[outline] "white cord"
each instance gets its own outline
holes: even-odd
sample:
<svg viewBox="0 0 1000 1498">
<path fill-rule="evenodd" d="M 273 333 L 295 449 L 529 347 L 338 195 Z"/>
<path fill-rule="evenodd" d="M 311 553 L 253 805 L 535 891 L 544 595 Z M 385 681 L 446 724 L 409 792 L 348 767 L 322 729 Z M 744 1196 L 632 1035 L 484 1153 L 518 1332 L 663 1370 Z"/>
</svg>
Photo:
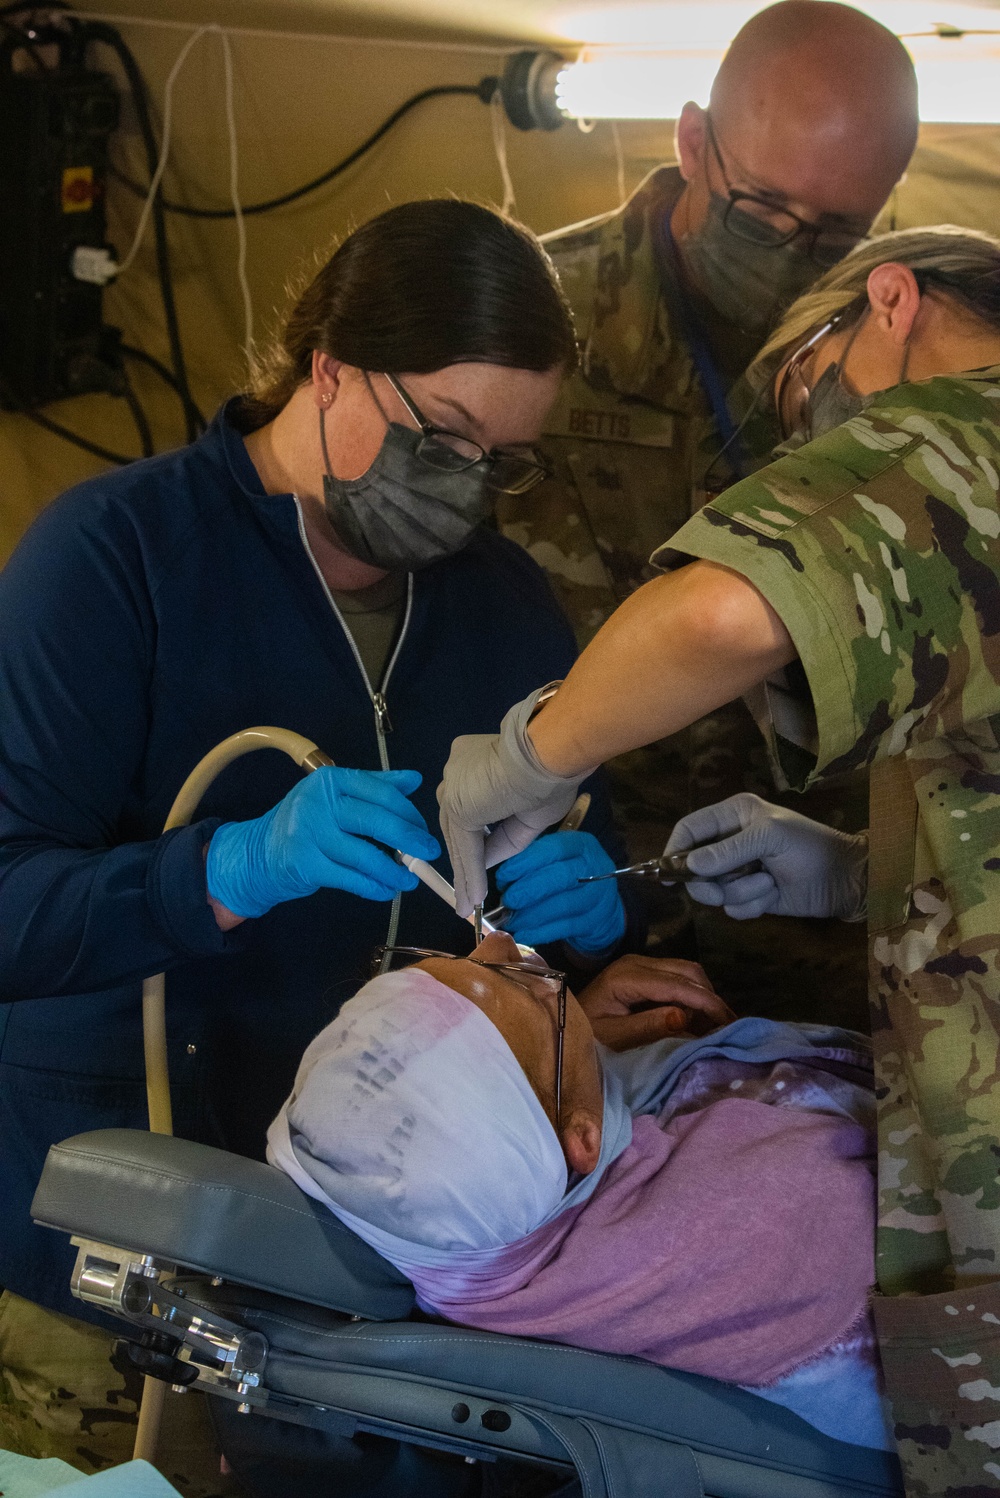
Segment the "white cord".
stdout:
<svg viewBox="0 0 1000 1498">
<path fill-rule="evenodd" d="M 625 161 L 618 122 L 611 119 L 610 125 L 614 147 L 616 164 L 617 177 L 618 207 L 625 203 L 627 195 L 625 165 Z"/>
<path fill-rule="evenodd" d="M 168 161 L 172 127 L 172 104 L 174 84 L 192 48 L 207 33 L 218 28 L 208 24 L 194 31 L 185 43 L 177 57 L 166 80 L 164 96 L 162 135 L 160 155 L 140 216 L 132 245 L 123 260 L 119 263 L 118 275 L 127 270 L 138 254 L 152 211 L 155 197 Z"/>
<path fill-rule="evenodd" d="M 237 276 L 242 295 L 244 315 L 244 353 L 248 360 L 252 354 L 254 330 L 253 305 L 247 274 L 247 237 L 245 221 L 239 196 L 238 179 L 238 142 L 234 100 L 234 73 L 230 38 L 226 31 L 219 29 L 223 52 L 225 87 L 225 107 L 229 138 L 230 174 L 230 194 L 234 212 L 238 248 L 237 261 Z"/>
<path fill-rule="evenodd" d="M 505 216 L 511 215 L 515 209 L 515 192 L 508 165 L 504 106 L 499 88 L 494 91 L 490 104 L 491 128 L 494 148 L 500 172 L 504 193 L 501 213 Z"/>
<path fill-rule="evenodd" d="M 175 83 L 192 48 L 205 35 L 218 33 L 222 46 L 224 77 L 224 98 L 229 144 L 229 184 L 237 235 L 237 277 L 242 296 L 244 319 L 244 350 L 248 358 L 252 349 L 254 328 L 252 299 L 247 274 L 247 239 L 245 219 L 239 197 L 238 182 L 238 136 L 235 113 L 234 70 L 230 38 L 226 31 L 214 22 L 200 27 L 191 34 L 180 51 L 168 75 L 164 90 L 162 135 L 159 159 L 139 219 L 131 248 L 117 268 L 118 275 L 127 270 L 137 256 L 149 222 L 155 198 L 169 159 L 173 120 L 173 94 Z"/>
</svg>

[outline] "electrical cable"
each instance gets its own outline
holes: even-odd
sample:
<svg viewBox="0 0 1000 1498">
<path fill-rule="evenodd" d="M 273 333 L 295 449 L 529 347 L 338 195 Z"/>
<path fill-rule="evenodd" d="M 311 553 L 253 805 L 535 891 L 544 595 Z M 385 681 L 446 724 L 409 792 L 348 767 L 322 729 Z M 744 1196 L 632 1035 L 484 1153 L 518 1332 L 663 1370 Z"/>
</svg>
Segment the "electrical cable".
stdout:
<svg viewBox="0 0 1000 1498">
<path fill-rule="evenodd" d="M 149 421 L 138 397 L 125 372 L 121 371 L 119 376 L 121 383 L 120 393 L 129 408 L 139 436 L 143 459 L 155 456 L 155 446 Z"/>
<path fill-rule="evenodd" d="M 0 397 L 7 408 L 39 427 L 104 461 L 119 466 L 127 466 L 137 461 L 137 457 L 122 454 L 90 440 L 33 408 L 26 406 L 6 380 L 0 377 Z M 153 456 L 155 450 L 149 422 L 135 392 L 123 372 L 118 371 L 115 388 L 109 388 L 107 394 L 126 400 L 139 434 L 143 457 Z"/>
<path fill-rule="evenodd" d="M 500 91 L 496 89 L 488 106 L 490 110 L 492 139 L 503 186 L 503 202 L 500 210 L 503 216 L 508 217 L 515 211 L 516 203 L 514 186 L 508 164 L 505 124 L 505 109 Z"/>
<path fill-rule="evenodd" d="M 117 272 L 118 276 L 130 268 L 140 249 L 150 217 L 159 196 L 162 178 L 168 161 L 172 134 L 173 106 L 173 91 L 176 80 L 190 51 L 205 34 L 213 28 L 204 25 L 190 35 L 173 63 L 165 83 L 160 145 L 149 185 L 130 248 L 119 261 Z"/>
<path fill-rule="evenodd" d="M 254 336 L 254 322 L 252 297 L 247 274 L 247 232 L 239 195 L 238 176 L 238 135 L 235 112 L 234 77 L 232 50 L 228 33 L 222 29 L 220 36 L 223 50 L 225 93 L 225 108 L 229 138 L 230 174 L 230 190 L 237 233 L 237 276 L 242 295 L 244 315 L 244 353 L 248 360 L 252 357 Z"/>
<path fill-rule="evenodd" d="M 626 202 L 627 194 L 624 152 L 617 120 L 611 120 L 610 124 L 615 156 L 617 188 L 618 197 L 616 206 L 620 207 Z"/>
<path fill-rule="evenodd" d="M 364 141 L 346 157 L 312 180 L 293 190 L 262 202 L 242 205 L 241 212 L 244 217 L 266 213 L 295 201 L 318 189 L 347 170 L 370 150 L 409 112 L 429 98 L 462 95 L 475 96 L 485 103 L 489 102 L 495 87 L 495 79 L 491 78 L 489 94 L 484 97 L 484 83 L 479 85 L 438 85 L 422 90 L 405 101 Z M 234 208 L 203 208 L 190 206 L 163 199 L 163 206 L 167 212 L 194 218 L 213 219 L 228 219 L 238 217 Z M 119 169 L 113 169 L 113 176 L 136 196 L 146 198 L 146 190 Z"/>
<path fill-rule="evenodd" d="M 155 373 L 177 396 L 181 404 L 182 415 L 185 409 L 183 394 L 174 376 L 167 366 L 144 350 L 128 344 L 121 344 L 121 351 L 125 356 L 143 363 Z M 204 428 L 208 428 L 205 417 L 197 408 L 199 421 Z"/>
<path fill-rule="evenodd" d="M 204 420 L 191 394 L 181 340 L 173 289 L 162 192 L 158 191 L 152 202 L 152 216 L 158 275 L 172 365 L 184 411 L 187 441 L 194 441 L 205 428 Z M 131 90 L 145 150 L 150 179 L 156 174 L 159 154 L 152 125 L 145 81 L 132 52 L 115 28 L 103 22 L 89 21 L 81 24 L 85 41 L 99 42 L 111 48 L 119 58 Z"/>
<path fill-rule="evenodd" d="M 180 392 L 176 379 L 170 370 L 159 360 L 142 349 L 133 345 L 122 343 L 121 350 L 124 354 L 147 365 L 151 369 L 179 396 Z"/>
<path fill-rule="evenodd" d="M 154 372 L 177 396 L 181 401 L 183 410 L 183 396 L 175 377 L 168 367 L 159 360 L 144 350 L 132 345 L 123 343 L 120 348 L 124 355 L 144 364 Z M 199 420 L 205 425 L 205 419 L 199 410 Z"/>
<path fill-rule="evenodd" d="M 225 110 L 229 143 L 230 191 L 237 231 L 237 279 L 242 293 L 244 320 L 244 349 L 249 358 L 253 339 L 253 311 L 251 294 L 246 272 L 247 246 L 246 230 L 238 193 L 238 138 L 235 115 L 234 74 L 231 44 L 226 31 L 214 22 L 199 28 L 190 35 L 173 62 L 165 83 L 160 147 L 156 169 L 151 181 L 130 248 L 120 261 L 117 274 L 121 274 L 129 268 L 140 250 L 154 202 L 161 189 L 162 178 L 170 158 L 174 108 L 174 88 L 190 52 L 204 35 L 215 34 L 220 38 L 223 57 Z"/>
<path fill-rule="evenodd" d="M 119 56 L 133 99 L 151 178 L 148 191 L 113 167 L 113 175 L 145 202 L 134 243 L 120 267 L 125 269 L 133 260 L 149 220 L 153 220 L 157 267 L 173 372 L 146 352 L 129 345 L 122 352 L 145 363 L 174 389 L 182 405 L 188 441 L 193 441 L 207 425 L 190 392 L 174 298 L 165 221 L 167 211 L 194 218 L 235 220 L 238 233 L 238 275 L 244 306 L 246 352 L 252 348 L 253 310 L 246 270 L 247 243 L 244 216 L 268 212 L 304 197 L 345 172 L 375 146 L 408 113 L 431 97 L 475 96 L 485 103 L 492 103 L 496 87 L 495 78 L 484 79 L 477 85 L 438 85 L 426 88 L 403 102 L 368 138 L 335 165 L 300 187 L 257 204 L 241 205 L 238 194 L 238 138 L 235 119 L 231 46 L 224 30 L 215 24 L 197 29 L 187 40 L 167 79 L 162 147 L 157 149 L 145 81 L 133 53 L 117 30 L 109 23 L 67 15 L 63 22 L 85 46 L 92 41 L 108 46 Z M 164 199 L 161 182 L 169 154 L 172 86 L 191 47 L 207 31 L 219 31 L 223 44 L 232 208 L 190 208 Z M 38 65 L 44 66 L 35 42 L 58 41 L 66 34 L 56 26 L 46 26 L 44 37 L 29 36 L 24 28 L 6 23 L 5 16 L 71 11 L 66 0 L 52 0 L 40 5 L 13 0 L 0 6 L 2 28 L 22 40 Z M 82 437 L 39 413 L 13 404 L 34 423 L 104 460 L 122 466 L 135 460 Z M 129 405 L 145 457 L 154 451 L 149 423 L 132 387 L 126 382 L 121 394 Z M 513 186 L 506 164 L 506 142 L 498 143 L 496 119 L 492 129 L 505 190 L 505 212 L 513 208 Z"/>
<path fill-rule="evenodd" d="M 0 6 L 0 18 L 17 14 L 27 15 L 42 12 L 50 12 L 56 10 L 67 10 L 71 9 L 66 0 L 48 0 L 48 3 L 31 3 L 31 0 L 26 3 L 6 3 Z"/>
<path fill-rule="evenodd" d="M 144 79 L 133 54 L 118 31 L 107 23 L 62 14 L 70 9 L 65 0 L 52 0 L 40 5 L 13 0 L 0 7 L 0 18 L 15 14 L 26 17 L 45 12 L 49 13 L 51 23 L 43 27 L 32 23 L 32 35 L 28 35 L 23 26 L 17 28 L 29 43 L 65 45 L 67 38 L 85 48 L 91 41 L 109 46 L 118 56 L 132 95 L 151 175 L 155 172 L 158 156 Z M 207 427 L 204 418 L 190 392 L 174 297 L 162 197 L 151 202 L 154 225 L 158 279 L 174 373 L 171 380 L 183 407 L 187 440 L 192 442 Z M 49 422 L 50 429 L 108 461 L 123 463 L 134 461 L 97 444 L 89 444 L 58 424 Z M 144 414 L 132 410 L 144 449 L 152 450 L 148 423 Z M 58 15 L 58 24 L 52 23 L 52 11 Z M 49 418 L 39 418 L 38 424 L 45 425 Z"/>
<path fill-rule="evenodd" d="M 0 11 L 0 26 L 5 34 L 13 39 L 13 50 L 24 50 L 31 58 L 40 72 L 48 71 L 47 66 L 34 43 L 22 27 L 4 18 Z"/>
<path fill-rule="evenodd" d="M 94 456 L 119 466 L 126 466 L 136 461 L 134 457 L 123 455 L 92 442 L 38 412 L 16 405 L 16 412 L 35 424 L 73 444 Z M 5 398 L 9 398 L 9 393 L 5 391 Z"/>
</svg>

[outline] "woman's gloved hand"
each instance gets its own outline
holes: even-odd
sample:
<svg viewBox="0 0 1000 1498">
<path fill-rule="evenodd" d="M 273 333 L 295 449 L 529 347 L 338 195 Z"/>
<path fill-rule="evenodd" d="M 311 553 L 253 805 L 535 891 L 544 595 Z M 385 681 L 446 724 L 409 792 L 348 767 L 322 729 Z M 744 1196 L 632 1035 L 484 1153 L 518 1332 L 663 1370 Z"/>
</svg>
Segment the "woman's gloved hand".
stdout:
<svg viewBox="0 0 1000 1498">
<path fill-rule="evenodd" d="M 665 853 L 690 851 L 687 869 L 700 877 L 686 884 L 689 895 L 704 904 L 721 907 L 734 919 L 751 919 L 767 913 L 804 917 L 834 917 L 853 922 L 866 916 L 868 834 L 846 835 L 793 811 L 778 807 L 753 794 L 742 793 L 690 814 L 677 823 L 666 846 Z M 726 873 L 755 860 L 763 864 L 763 870 L 726 881 Z"/>
<path fill-rule="evenodd" d="M 251 821 L 222 824 L 208 845 L 206 869 L 209 896 L 240 917 L 257 917 L 279 903 L 306 896 L 323 887 L 337 888 L 371 900 L 391 900 L 397 892 L 414 889 L 419 881 L 409 870 L 366 838 L 416 857 L 433 860 L 441 850 L 409 797 L 423 779 L 417 771 L 375 772 L 324 766 L 301 780 L 269 813 Z"/>
<path fill-rule="evenodd" d="M 504 717 L 498 735 L 461 735 L 454 740 L 438 792 L 441 827 L 453 867 L 457 914 L 466 918 L 477 904 L 485 901 L 487 891 L 486 870 L 521 851 L 549 825 L 559 821 L 574 803 L 579 785 L 589 772 L 567 778 L 553 773 L 540 764 L 526 733 L 527 726 L 544 687 L 513 706 Z"/>
<path fill-rule="evenodd" d="M 563 939 L 581 954 L 605 953 L 620 941 L 626 929 L 625 911 L 614 879 L 580 885 L 579 881 L 584 876 L 609 873 L 616 867 L 594 835 L 578 831 L 562 831 L 540 838 L 499 866 L 496 880 L 510 914 L 503 926 L 520 943 L 534 947 Z"/>
</svg>

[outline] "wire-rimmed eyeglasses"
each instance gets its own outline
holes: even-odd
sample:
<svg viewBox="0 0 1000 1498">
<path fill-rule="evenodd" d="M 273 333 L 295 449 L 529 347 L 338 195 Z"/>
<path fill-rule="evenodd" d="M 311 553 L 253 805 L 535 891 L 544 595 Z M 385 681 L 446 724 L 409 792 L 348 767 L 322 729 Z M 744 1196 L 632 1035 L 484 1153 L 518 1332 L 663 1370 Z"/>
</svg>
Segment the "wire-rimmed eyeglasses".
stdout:
<svg viewBox="0 0 1000 1498">
<path fill-rule="evenodd" d="M 561 1122 L 562 1084 L 567 1002 L 567 978 L 565 973 L 529 962 L 483 962 L 473 954 L 466 958 L 444 951 L 405 946 L 380 946 L 375 949 L 372 960 L 372 977 L 427 959 L 444 959 L 452 961 L 476 961 L 484 968 L 503 973 L 533 997 L 540 998 L 540 994 L 531 984 L 546 983 L 556 986 L 555 1120 L 558 1127 Z"/>
<path fill-rule="evenodd" d="M 817 266 L 828 270 L 867 237 L 867 229 L 838 228 L 809 221 L 762 196 L 732 187 L 709 113 L 705 115 L 708 137 L 727 191 L 728 200 L 723 219 L 723 227 L 737 239 L 769 248 L 780 248 L 801 237 L 805 240 L 806 253 Z"/>
<path fill-rule="evenodd" d="M 782 366 L 775 393 L 775 405 L 781 431 L 784 440 L 800 429 L 808 440 L 812 440 L 811 403 L 812 389 L 805 377 L 805 367 L 813 356 L 820 341 L 850 322 L 859 307 L 867 307 L 867 296 L 862 294 L 831 317 L 798 346 Z M 837 361 L 839 376 L 864 318 L 864 311 L 855 322 L 846 346 Z"/>
<path fill-rule="evenodd" d="M 805 379 L 803 368 L 812 356 L 817 344 L 830 333 L 834 331 L 843 318 L 842 311 L 829 320 L 814 332 L 796 349 L 783 366 L 775 395 L 775 405 L 783 438 L 787 439 L 795 431 L 801 429 L 808 439 L 812 436 L 809 411 L 810 388 Z"/>
<path fill-rule="evenodd" d="M 496 450 L 488 452 L 475 441 L 432 424 L 424 415 L 396 377 L 385 372 L 384 377 L 422 434 L 416 449 L 416 456 L 429 466 L 447 472 L 462 472 L 483 463 L 488 487 L 502 493 L 517 495 L 525 493 L 551 475 L 551 470 L 540 454 L 533 450 L 529 458 Z"/>
</svg>

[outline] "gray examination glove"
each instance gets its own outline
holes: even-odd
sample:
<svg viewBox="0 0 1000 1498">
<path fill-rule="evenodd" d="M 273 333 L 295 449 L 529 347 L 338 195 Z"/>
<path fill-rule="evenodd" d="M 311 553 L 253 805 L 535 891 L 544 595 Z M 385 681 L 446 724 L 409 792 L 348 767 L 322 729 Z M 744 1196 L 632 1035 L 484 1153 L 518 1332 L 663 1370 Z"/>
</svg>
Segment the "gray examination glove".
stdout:
<svg viewBox="0 0 1000 1498">
<path fill-rule="evenodd" d="M 457 914 L 467 916 L 487 895 L 486 870 L 528 846 L 545 828 L 563 817 L 574 802 L 579 784 L 589 772 L 568 778 L 551 773 L 540 764 L 526 735 L 527 724 L 544 688 L 539 689 L 511 708 L 502 721 L 498 735 L 463 735 L 455 738 L 438 792 L 441 828 L 453 866 Z M 484 839 L 484 829 L 492 829 Z"/>
<path fill-rule="evenodd" d="M 751 919 L 766 914 L 805 917 L 832 917 L 854 922 L 866 917 L 868 834 L 846 835 L 800 814 L 768 803 L 754 794 L 742 793 L 690 814 L 677 823 L 665 848 L 666 854 L 693 850 L 687 858 L 688 869 L 700 877 L 687 883 L 688 894 L 705 905 L 720 906 L 734 919 Z M 725 874 L 755 860 L 764 868 L 723 883 Z"/>
</svg>

